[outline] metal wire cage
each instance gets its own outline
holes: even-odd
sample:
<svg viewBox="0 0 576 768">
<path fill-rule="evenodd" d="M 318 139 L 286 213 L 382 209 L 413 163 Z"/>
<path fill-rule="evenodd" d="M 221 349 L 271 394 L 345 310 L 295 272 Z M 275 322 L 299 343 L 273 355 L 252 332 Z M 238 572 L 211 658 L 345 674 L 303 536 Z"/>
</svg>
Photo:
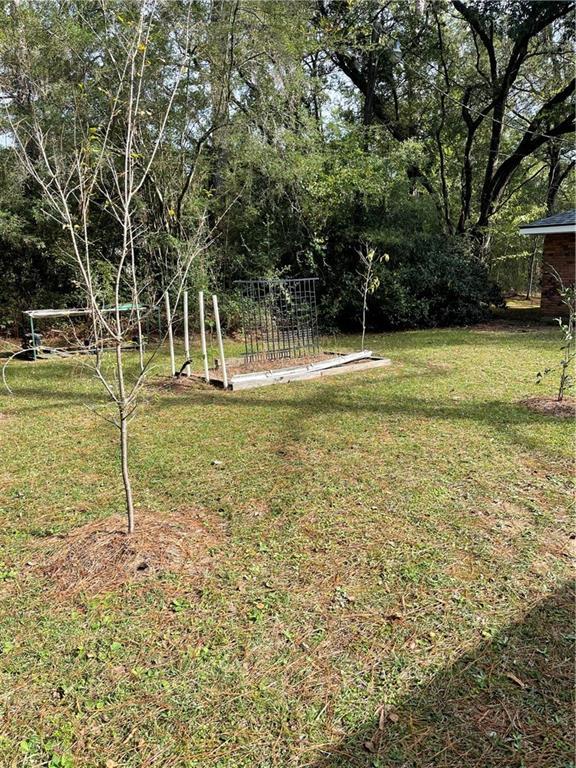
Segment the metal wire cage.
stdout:
<svg viewBox="0 0 576 768">
<path fill-rule="evenodd" d="M 318 278 L 304 278 L 302 279 L 264 279 L 237 281 L 242 293 L 242 319 L 245 347 L 244 358 L 249 362 L 316 355 L 320 352 L 316 295 L 316 285 Z"/>
</svg>

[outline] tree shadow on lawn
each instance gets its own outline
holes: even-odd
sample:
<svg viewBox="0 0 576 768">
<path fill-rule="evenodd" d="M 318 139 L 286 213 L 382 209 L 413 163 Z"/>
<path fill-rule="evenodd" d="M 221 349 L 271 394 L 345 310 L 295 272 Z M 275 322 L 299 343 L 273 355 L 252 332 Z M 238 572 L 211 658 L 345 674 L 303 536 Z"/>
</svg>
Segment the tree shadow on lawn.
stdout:
<svg viewBox="0 0 576 768">
<path fill-rule="evenodd" d="M 509 443 L 531 450 L 543 451 L 544 447 L 538 437 L 522 433 L 518 428 L 526 426 L 559 423 L 556 417 L 535 413 L 522 405 L 499 400 L 479 400 L 471 401 L 443 399 L 424 399 L 397 393 L 385 398 L 376 396 L 353 398 L 335 388 L 318 385 L 319 389 L 311 394 L 302 388 L 300 397 L 292 398 L 258 396 L 252 399 L 249 392 L 235 394 L 198 391 L 182 398 L 161 401 L 161 405 L 182 405 L 186 401 L 195 405 L 207 405 L 223 407 L 279 408 L 291 411 L 284 425 L 286 431 L 291 434 L 304 430 L 310 419 L 327 414 L 360 415 L 373 414 L 381 419 L 401 416 L 420 420 L 465 422 L 470 421 L 494 430 Z M 278 388 L 292 385 L 277 385 Z"/>
<path fill-rule="evenodd" d="M 98 394 L 81 392 L 77 390 L 60 388 L 56 390 L 49 388 L 22 386 L 14 385 L 12 389 L 12 395 L 3 390 L 0 395 L 3 399 L 3 409 L 15 416 L 23 416 L 28 413 L 37 413 L 75 406 L 100 406 L 110 402 L 103 392 Z M 30 400 L 34 402 L 26 402 Z"/>
<path fill-rule="evenodd" d="M 540 439 L 518 431 L 520 427 L 558 422 L 554 416 L 535 413 L 522 405 L 500 400 L 458 400 L 449 396 L 435 399 L 410 396 L 395 390 L 386 395 L 374 392 L 361 392 L 365 388 L 384 384 L 381 377 L 369 376 L 362 380 L 353 382 L 353 387 L 346 389 L 334 385 L 334 381 L 311 383 L 306 387 L 301 384 L 279 384 L 269 389 L 236 393 L 210 389 L 196 389 L 154 398 L 149 405 L 156 410 L 172 406 L 184 407 L 209 406 L 228 408 L 281 409 L 288 411 L 284 427 L 291 434 L 303 431 L 307 422 L 315 417 L 329 414 L 354 415 L 359 416 L 373 414 L 380 419 L 406 417 L 420 420 L 471 421 L 495 430 L 508 442 L 532 450 L 543 451 Z M 78 405 L 99 405 L 109 403 L 104 393 L 84 393 L 74 389 L 55 391 L 38 387 L 17 387 L 12 397 L 7 396 L 5 404 L 14 406 L 15 415 Z M 393 380 L 394 385 L 401 380 L 413 380 L 422 376 L 422 371 L 398 373 Z M 445 377 L 450 371 L 434 368 L 426 372 L 427 377 Z M 38 400 L 33 404 L 23 404 L 18 396 Z M 360 396 L 355 397 L 355 386 Z"/>
<path fill-rule="evenodd" d="M 406 358 L 406 353 L 430 350 L 437 347 L 446 348 L 464 346 L 490 347 L 502 345 L 502 332 L 507 334 L 507 347 L 513 345 L 528 346 L 533 353 L 535 341 L 541 342 L 544 352 L 549 346 L 549 329 L 545 326 L 536 325 L 513 333 L 509 329 L 497 327 L 484 331 L 474 327 L 400 331 L 383 335 L 368 335 L 366 345 L 385 355 L 398 354 L 400 365 L 412 365 L 422 370 L 395 374 L 394 382 L 406 379 L 415 379 L 423 375 L 430 376 L 448 375 L 452 367 L 452 361 L 448 361 L 445 371 L 441 369 L 442 362 L 422 360 L 419 356 Z M 40 363 L 22 363 L 18 367 L 17 375 L 9 382 L 15 395 L 42 401 L 36 406 L 26 407 L 17 411 L 55 408 L 67 404 L 99 404 L 108 401 L 104 393 L 92 392 L 88 393 L 73 389 L 55 388 L 59 379 L 54 377 L 55 366 L 59 365 L 59 374 L 66 380 L 69 376 L 69 368 L 64 366 L 61 361 L 40 361 Z M 21 377 L 25 378 L 28 370 L 43 374 L 42 379 L 47 386 L 20 384 Z M 214 404 L 224 404 L 220 393 L 208 391 L 200 394 Z M 227 393 L 227 400 L 240 404 L 253 402 Z M 342 336 L 342 345 L 357 344 L 358 337 Z M 368 377 L 362 381 L 362 385 L 379 383 L 380 379 Z M 183 404 L 181 395 L 177 400 L 169 404 Z M 0 395 L 9 396 L 7 392 L 0 391 Z M 35 365 L 42 365 L 41 371 L 36 369 Z M 210 400 L 210 395 L 215 395 L 214 400 Z M 277 404 L 275 399 L 268 404 Z M 538 333 L 538 340 L 532 337 Z M 527 332 L 532 338 L 526 338 Z M 74 373 L 80 377 L 83 373 Z M 163 404 L 171 401 L 163 400 Z"/>
<path fill-rule="evenodd" d="M 372 713 L 365 724 L 332 746 L 321 748 L 322 755 L 314 761 L 304 763 L 309 768 L 455 768 L 568 768 L 573 765 L 572 725 L 574 698 L 573 676 L 574 594 L 572 583 L 566 583 L 527 614 L 522 620 L 507 627 L 490 640 L 436 673 L 430 681 L 421 687 L 417 685 L 395 708 Z"/>
</svg>

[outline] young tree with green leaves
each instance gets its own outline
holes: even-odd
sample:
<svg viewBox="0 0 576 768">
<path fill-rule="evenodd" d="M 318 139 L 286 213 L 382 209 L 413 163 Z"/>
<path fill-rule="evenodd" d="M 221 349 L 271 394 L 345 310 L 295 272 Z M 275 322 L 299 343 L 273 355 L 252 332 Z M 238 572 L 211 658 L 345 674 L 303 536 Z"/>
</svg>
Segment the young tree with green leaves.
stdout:
<svg viewBox="0 0 576 768">
<path fill-rule="evenodd" d="M 562 334 L 562 343 L 560 348 L 562 355 L 559 365 L 537 373 L 536 382 L 540 383 L 544 378 L 555 371 L 559 371 L 558 391 L 557 398 L 558 402 L 562 402 L 565 395 L 574 387 L 574 364 L 576 360 L 576 288 L 574 284 L 568 285 L 564 284 L 559 274 L 555 271 L 555 277 L 558 288 L 558 292 L 565 310 L 563 314 L 556 319 Z"/>
</svg>

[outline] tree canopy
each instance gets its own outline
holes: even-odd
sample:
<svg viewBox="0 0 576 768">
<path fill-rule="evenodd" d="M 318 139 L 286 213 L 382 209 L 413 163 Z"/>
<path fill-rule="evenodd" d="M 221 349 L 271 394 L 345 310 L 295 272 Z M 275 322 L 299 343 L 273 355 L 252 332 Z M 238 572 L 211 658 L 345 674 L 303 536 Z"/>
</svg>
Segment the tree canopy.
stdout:
<svg viewBox="0 0 576 768">
<path fill-rule="evenodd" d="M 533 245 L 517 234 L 518 223 L 571 204 L 574 173 L 574 95 L 573 3 L 518 0 L 314 0 L 292 3 L 270 0 L 169 0 L 145 5 L 151 30 L 141 52 L 144 70 L 133 162 L 143 164 L 168 98 L 175 98 L 161 145 L 138 196 L 139 218 L 151 278 L 162 289 L 163 265 L 175 258 L 204 217 L 212 234 L 211 245 L 195 263 L 189 280 L 199 287 L 211 285 L 227 295 L 223 309 L 229 327 L 236 321 L 233 280 L 255 276 L 319 274 L 324 327 L 350 327 L 359 324 L 362 302 L 357 289 L 359 251 L 367 246 L 390 258 L 377 260 L 377 288 L 370 296 L 369 324 L 383 328 L 470 322 L 481 318 L 501 287 L 523 289 Z M 101 145 L 103 116 L 109 112 L 126 30 L 144 7 L 138 1 L 3 0 L 0 12 L 0 89 L 4 105 L 0 155 L 0 290 L 2 322 L 18 322 L 21 309 L 75 301 L 79 292 L 69 265 L 68 244 L 46 207 L 41 188 L 14 163 L 13 128 L 39 118 L 54 151 L 84 142 L 86 164 Z M 89 236 L 93 262 L 103 275 L 118 255 L 120 232 L 112 210 L 93 216 Z M 126 113 L 119 107 L 111 133 L 125 129 Z M 26 150 L 33 163 L 39 150 L 31 134 Z M 182 80 L 172 97 L 175 74 Z"/>
</svg>

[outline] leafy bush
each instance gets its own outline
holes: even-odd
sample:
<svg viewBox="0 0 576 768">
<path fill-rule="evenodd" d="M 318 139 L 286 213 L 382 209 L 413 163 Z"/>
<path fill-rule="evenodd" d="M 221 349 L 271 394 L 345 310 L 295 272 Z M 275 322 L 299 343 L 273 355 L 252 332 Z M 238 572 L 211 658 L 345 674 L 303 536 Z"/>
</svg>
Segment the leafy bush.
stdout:
<svg viewBox="0 0 576 768">
<path fill-rule="evenodd" d="M 389 245 L 390 261 L 377 264 L 379 286 L 368 299 L 369 327 L 373 330 L 472 324 L 489 317 L 490 304 L 502 304 L 501 292 L 489 279 L 486 267 L 466 251 L 458 240 L 427 236 L 417 239 L 411 247 Z M 357 290 L 357 275 L 350 267 L 337 279 L 335 274 L 330 275 L 330 285 L 324 276 L 321 307 L 322 317 L 325 325 L 354 331 L 361 326 L 362 303 Z"/>
</svg>

